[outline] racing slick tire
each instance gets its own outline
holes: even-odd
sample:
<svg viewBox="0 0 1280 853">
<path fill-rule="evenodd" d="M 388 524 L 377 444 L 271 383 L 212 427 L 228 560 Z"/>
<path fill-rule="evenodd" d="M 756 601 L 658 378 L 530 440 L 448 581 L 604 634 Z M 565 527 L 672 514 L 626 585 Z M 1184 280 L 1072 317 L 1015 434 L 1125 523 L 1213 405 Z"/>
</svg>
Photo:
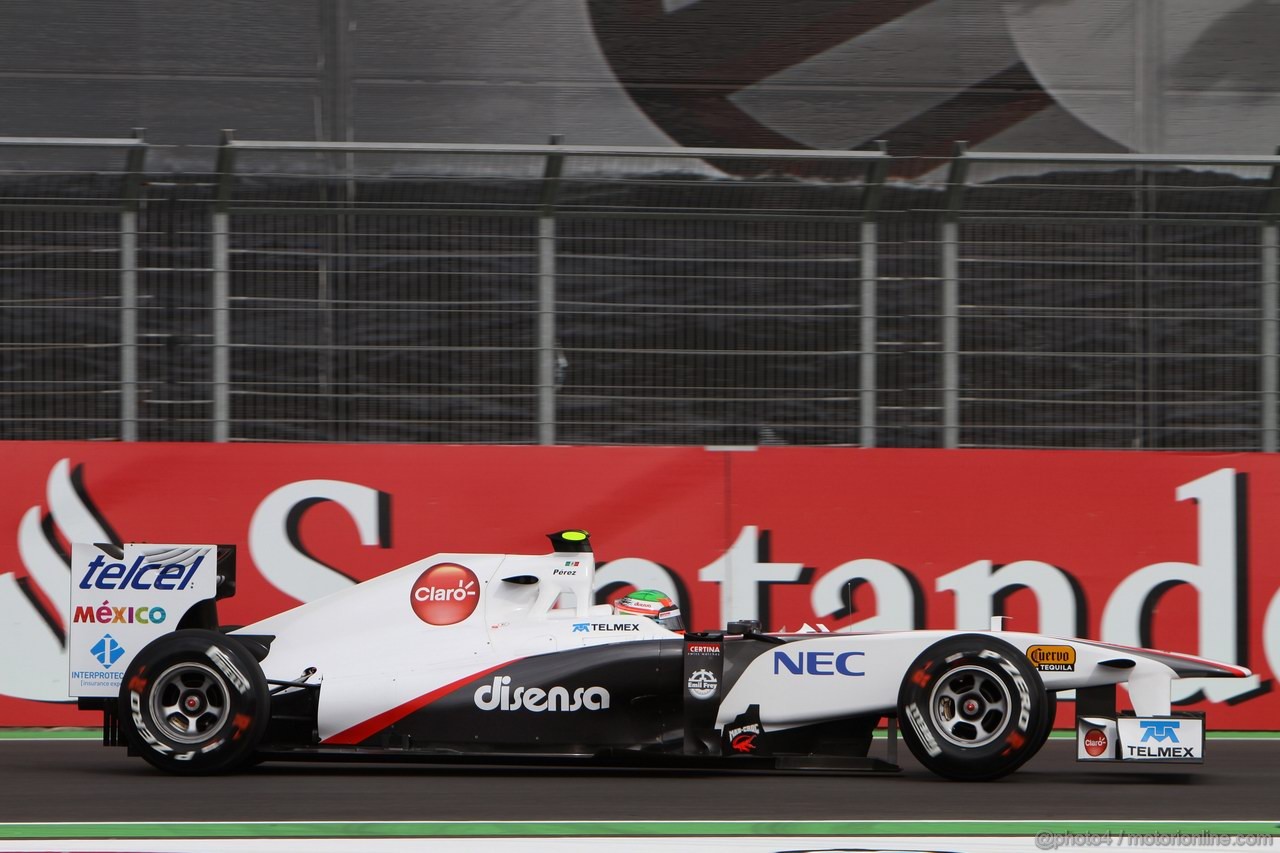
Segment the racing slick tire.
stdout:
<svg viewBox="0 0 1280 853">
<path fill-rule="evenodd" d="M 192 628 L 161 636 L 143 648 L 125 671 L 119 698 L 119 724 L 131 750 L 159 769 L 185 775 L 205 775 L 233 770 L 250 762 L 269 721 L 270 698 L 265 677 L 256 659 L 234 638 L 212 631 Z"/>
<path fill-rule="evenodd" d="M 921 653 L 910 666 L 899 690 L 897 708 L 903 740 L 917 760 L 934 773 L 953 780 L 988 781 L 1011 773 L 1033 756 L 1043 744 L 1052 724 L 1048 696 L 1039 673 L 1021 652 L 1005 641 L 989 635 L 965 634 L 942 639 Z"/>
<path fill-rule="evenodd" d="M 1047 706 L 1047 721 L 1042 734 L 1031 753 L 1033 755 L 1037 753 L 1042 748 L 1049 738 L 1052 732 L 1053 726 L 1056 716 L 1058 701 L 1056 692 L 1046 691 L 1045 695 Z"/>
</svg>

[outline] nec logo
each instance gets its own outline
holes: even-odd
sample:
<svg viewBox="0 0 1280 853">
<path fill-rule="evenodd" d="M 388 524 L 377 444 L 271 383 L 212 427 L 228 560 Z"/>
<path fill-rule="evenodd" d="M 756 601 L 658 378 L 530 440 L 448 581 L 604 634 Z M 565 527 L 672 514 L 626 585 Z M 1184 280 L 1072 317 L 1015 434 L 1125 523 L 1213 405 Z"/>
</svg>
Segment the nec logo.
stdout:
<svg viewBox="0 0 1280 853">
<path fill-rule="evenodd" d="M 138 556 L 128 568 L 124 563 L 106 563 L 106 559 L 99 553 L 89 564 L 85 573 L 79 582 L 79 589 L 95 588 L 106 590 L 136 589 L 179 590 L 186 589 L 195 575 L 204 555 L 199 556 L 188 566 L 180 562 L 166 565 L 145 562 L 146 556 Z"/>
<path fill-rule="evenodd" d="M 1140 726 L 1144 731 L 1140 742 L 1154 741 L 1159 742 L 1170 741 L 1174 743 L 1180 743 L 1177 732 L 1180 727 L 1179 721 L 1160 720 L 1140 721 Z"/>
<path fill-rule="evenodd" d="M 800 651 L 793 654 L 780 650 L 774 652 L 773 663 L 773 674 L 779 674 L 826 676 L 837 675 L 858 677 L 864 676 L 866 672 L 851 669 L 850 659 L 864 656 L 863 652 L 858 651 L 837 653 L 833 651 Z"/>
</svg>

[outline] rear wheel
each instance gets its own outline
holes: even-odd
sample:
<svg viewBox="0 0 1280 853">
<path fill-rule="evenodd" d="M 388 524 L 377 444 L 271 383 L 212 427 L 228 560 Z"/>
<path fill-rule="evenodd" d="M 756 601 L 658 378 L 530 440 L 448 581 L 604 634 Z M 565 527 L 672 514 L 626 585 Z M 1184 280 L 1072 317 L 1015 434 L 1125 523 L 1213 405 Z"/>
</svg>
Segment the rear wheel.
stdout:
<svg viewBox="0 0 1280 853">
<path fill-rule="evenodd" d="M 969 634 L 945 638 L 922 652 L 910 667 L 899 690 L 898 709 L 903 739 L 914 756 L 928 769 L 946 778 L 976 781 L 995 779 L 1015 771 L 1043 745 L 1051 725 L 1048 696 L 1039 674 L 1022 653 L 1008 643 L 991 635 Z"/>
<path fill-rule="evenodd" d="M 193 775 L 231 771 L 250 760 L 270 717 L 268 689 L 262 670 L 252 655 L 236 639 L 207 630 L 184 630 L 158 638 L 142 649 L 125 672 L 120 695 L 120 724 L 131 748 L 151 764 L 165 771 Z"/>
</svg>

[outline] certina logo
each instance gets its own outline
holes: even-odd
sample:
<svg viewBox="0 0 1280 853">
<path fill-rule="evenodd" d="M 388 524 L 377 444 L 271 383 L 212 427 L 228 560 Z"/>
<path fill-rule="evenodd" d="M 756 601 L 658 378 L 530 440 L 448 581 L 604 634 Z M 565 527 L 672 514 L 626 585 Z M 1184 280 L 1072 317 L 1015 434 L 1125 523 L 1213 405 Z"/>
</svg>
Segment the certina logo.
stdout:
<svg viewBox="0 0 1280 853">
<path fill-rule="evenodd" d="M 91 653 L 105 669 L 110 669 L 125 653 L 124 649 L 110 634 L 106 634 L 90 649 Z"/>
<path fill-rule="evenodd" d="M 1066 645 L 1036 645 L 1028 648 L 1027 653 L 1028 660 L 1038 669 L 1042 671 L 1054 671 L 1071 672 L 1075 671 L 1076 651 L 1073 647 Z"/>
<path fill-rule="evenodd" d="M 631 623 L 594 623 L 581 622 L 573 624 L 573 633 L 586 632 L 638 632 L 640 628 L 639 624 Z"/>
<path fill-rule="evenodd" d="M 690 676 L 687 685 L 689 692 L 694 698 L 704 700 L 714 696 L 718 687 L 718 680 L 710 670 L 700 669 L 694 671 Z"/>
<path fill-rule="evenodd" d="M 472 571 L 461 565 L 450 563 L 442 563 L 433 566 L 424 571 L 411 588 L 411 605 L 416 615 L 426 623 L 439 626 L 452 625 L 466 620 L 476 609 L 479 599 L 478 580 Z"/>
<path fill-rule="evenodd" d="M 181 562 L 166 564 L 146 562 L 147 557 L 141 554 L 128 567 L 123 563 L 108 563 L 103 555 L 99 554 L 89 564 L 78 584 L 80 589 L 126 590 L 183 590 L 189 586 L 203 560 L 203 555 L 199 556 L 189 565 Z"/>
<path fill-rule="evenodd" d="M 104 600 L 100 606 L 76 606 L 72 615 L 73 623 L 122 624 L 162 624 L 167 616 L 165 609 L 157 606 L 114 606 Z"/>
<path fill-rule="evenodd" d="M 698 644 L 694 643 L 687 646 L 688 653 L 694 655 L 718 655 L 720 652 L 720 646 L 713 644 Z"/>
<path fill-rule="evenodd" d="M 773 675 L 799 675 L 828 676 L 837 675 L 855 677 L 865 676 L 865 672 L 853 669 L 855 658 L 863 657 L 865 653 L 858 651 L 843 652 L 825 651 L 803 651 L 791 653 L 779 650 L 774 652 L 773 663 Z"/>
<path fill-rule="evenodd" d="M 1101 755 L 1107 751 L 1108 745 L 1108 739 L 1105 733 L 1099 729 L 1095 728 L 1087 731 L 1085 735 L 1083 744 L 1085 750 L 1088 755 L 1096 757 Z"/>
<path fill-rule="evenodd" d="M 474 704 L 482 711 L 514 711 L 525 710 L 536 713 L 547 712 L 572 712 L 580 710 L 595 711 L 609 709 L 610 697 L 608 690 L 599 686 L 571 688 L 560 686 L 545 688 L 519 686 L 512 688 L 510 676 L 498 676 L 493 679 L 492 683 L 483 685 L 474 692 Z"/>
<path fill-rule="evenodd" d="M 1154 741 L 1159 742 L 1169 741 L 1173 743 L 1180 743 L 1178 736 L 1179 722 L 1171 720 L 1142 720 L 1139 725 L 1143 730 L 1143 735 L 1140 742 Z"/>
</svg>

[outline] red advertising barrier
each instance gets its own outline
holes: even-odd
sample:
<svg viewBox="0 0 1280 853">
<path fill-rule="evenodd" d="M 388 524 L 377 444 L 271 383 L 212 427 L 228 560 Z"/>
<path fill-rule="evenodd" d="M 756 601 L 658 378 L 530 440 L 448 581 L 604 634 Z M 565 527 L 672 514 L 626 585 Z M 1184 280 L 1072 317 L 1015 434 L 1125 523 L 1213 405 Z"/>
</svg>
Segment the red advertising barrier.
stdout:
<svg viewBox="0 0 1280 853">
<path fill-rule="evenodd" d="M 692 628 L 719 628 L 729 619 L 758 618 L 771 630 L 809 625 L 866 630 L 942 627 L 987 628 L 992 615 L 1007 614 L 1010 627 L 1184 651 L 1249 666 L 1258 675 L 1250 680 L 1179 682 L 1184 707 L 1207 709 L 1212 729 L 1275 729 L 1280 707 L 1271 679 L 1280 666 L 1280 533 L 1266 522 L 1280 513 L 1280 458 L 1266 455 L 928 450 L 627 448 L 33 443 L 0 443 L 7 485 L 0 508 L 0 725 L 94 724 L 95 718 L 65 704 L 68 553 L 72 541 L 227 543 L 238 546 L 238 595 L 220 606 L 223 622 L 242 625 L 436 552 L 545 553 L 547 532 L 573 526 L 591 529 L 598 561 L 597 596 L 604 601 L 634 586 L 661 587 L 678 597 Z M 359 632 L 359 612 L 334 631 Z"/>
</svg>

